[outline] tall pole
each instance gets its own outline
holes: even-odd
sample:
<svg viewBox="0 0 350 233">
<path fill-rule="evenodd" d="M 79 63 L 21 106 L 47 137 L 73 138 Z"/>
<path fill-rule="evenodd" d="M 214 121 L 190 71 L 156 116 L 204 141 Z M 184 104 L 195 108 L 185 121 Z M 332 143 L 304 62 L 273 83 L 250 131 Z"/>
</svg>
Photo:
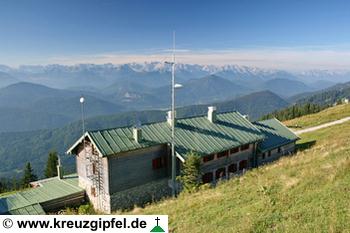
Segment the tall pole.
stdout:
<svg viewBox="0 0 350 233">
<path fill-rule="evenodd" d="M 85 127 L 84 112 L 84 102 L 85 100 L 83 96 L 81 96 L 80 100 L 81 106 L 81 110 L 82 126 L 82 130 L 84 136 L 85 133 Z"/>
<path fill-rule="evenodd" d="M 173 33 L 173 52 L 172 71 L 172 111 L 171 115 L 172 119 L 172 128 L 171 143 L 172 161 L 172 194 L 175 198 L 176 194 L 176 186 L 175 188 L 176 182 L 176 166 L 175 147 L 175 30 Z"/>
<path fill-rule="evenodd" d="M 81 105 L 81 109 L 82 125 L 82 131 L 83 135 L 84 139 L 83 137 L 83 142 L 84 154 L 85 158 L 87 158 L 87 154 L 85 142 L 85 136 L 84 138 L 85 132 L 85 121 L 84 117 L 85 119 L 84 114 L 84 104 L 85 100 L 83 96 L 81 96 L 80 101 Z"/>
</svg>

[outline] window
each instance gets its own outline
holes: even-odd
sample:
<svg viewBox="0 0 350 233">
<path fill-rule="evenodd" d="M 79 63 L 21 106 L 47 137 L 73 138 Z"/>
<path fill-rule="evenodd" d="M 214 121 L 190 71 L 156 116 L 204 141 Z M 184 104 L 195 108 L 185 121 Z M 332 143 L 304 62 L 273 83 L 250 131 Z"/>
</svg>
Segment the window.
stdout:
<svg viewBox="0 0 350 233">
<path fill-rule="evenodd" d="M 265 153 L 262 153 L 262 159 L 265 159 Z"/>
<path fill-rule="evenodd" d="M 248 162 L 246 161 L 248 160 L 243 160 L 239 162 L 239 170 L 247 169 Z"/>
<path fill-rule="evenodd" d="M 221 179 L 219 178 L 225 177 L 226 173 L 226 172 L 225 168 L 220 168 L 216 170 L 216 179 Z"/>
<path fill-rule="evenodd" d="M 205 183 L 209 183 L 213 181 L 213 173 L 211 172 L 207 172 L 209 173 L 205 173 L 202 177 L 202 182 Z"/>
<path fill-rule="evenodd" d="M 203 162 L 207 162 L 213 160 L 214 158 L 214 154 L 209 154 L 211 155 L 207 155 L 203 157 Z"/>
<path fill-rule="evenodd" d="M 92 172 L 95 176 L 97 174 L 96 163 L 92 163 Z"/>
<path fill-rule="evenodd" d="M 271 151 L 268 151 L 268 153 L 267 157 L 270 157 L 271 155 Z"/>
<path fill-rule="evenodd" d="M 235 173 L 237 170 L 237 164 L 235 163 L 231 163 L 233 164 L 229 165 L 228 170 L 230 173 Z"/>
<path fill-rule="evenodd" d="M 239 147 L 234 148 L 230 149 L 230 154 L 233 154 L 239 152 Z"/>
<path fill-rule="evenodd" d="M 96 197 L 96 191 L 95 187 L 91 187 L 91 196 Z"/>
<path fill-rule="evenodd" d="M 278 147 L 278 153 L 281 153 L 281 147 Z"/>
<path fill-rule="evenodd" d="M 251 145 L 247 144 L 242 146 L 241 147 L 241 151 L 243 151 L 249 149 L 249 146 Z"/>
<path fill-rule="evenodd" d="M 153 170 L 156 170 L 164 167 L 165 163 L 164 159 L 161 158 L 163 157 L 159 157 L 152 160 L 152 166 Z"/>
<path fill-rule="evenodd" d="M 219 158 L 223 157 L 228 156 L 229 152 L 228 150 L 226 151 L 225 151 L 217 153 L 217 158 Z"/>
</svg>

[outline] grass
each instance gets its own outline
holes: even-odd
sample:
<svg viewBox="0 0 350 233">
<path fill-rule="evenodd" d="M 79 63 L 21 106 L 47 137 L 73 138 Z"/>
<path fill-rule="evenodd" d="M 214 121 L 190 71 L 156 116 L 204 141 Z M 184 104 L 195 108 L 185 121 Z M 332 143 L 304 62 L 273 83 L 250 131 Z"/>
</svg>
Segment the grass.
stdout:
<svg viewBox="0 0 350 233">
<path fill-rule="evenodd" d="M 338 106 L 328 108 L 318 113 L 308 115 L 297 118 L 290 120 L 284 122 L 288 127 L 300 129 L 306 128 L 319 125 L 326 123 L 344 118 L 350 116 L 350 104 L 343 104 L 341 105 L 336 105 Z"/>
<path fill-rule="evenodd" d="M 191 195 L 187 194 L 181 195 L 176 199 L 170 199 L 150 205 L 145 208 L 136 208 L 127 214 L 169 214 L 169 227 L 172 232 L 199 232 L 203 233 L 210 232 L 326 232 L 350 232 L 350 122 L 345 123 L 302 135 L 298 144 L 300 151 L 294 156 L 284 157 L 273 163 L 248 171 L 244 176 L 221 183 L 216 188 L 203 190 Z M 338 111 L 345 108 L 349 110 L 347 106 L 340 106 L 335 108 Z M 300 120 L 300 122 L 307 122 L 307 120 Z"/>
</svg>

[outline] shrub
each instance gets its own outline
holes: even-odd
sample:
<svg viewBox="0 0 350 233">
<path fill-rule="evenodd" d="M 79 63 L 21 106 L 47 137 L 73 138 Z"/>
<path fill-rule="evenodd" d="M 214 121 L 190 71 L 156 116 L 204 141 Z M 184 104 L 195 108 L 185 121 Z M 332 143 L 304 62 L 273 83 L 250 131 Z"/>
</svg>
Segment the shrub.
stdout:
<svg viewBox="0 0 350 233">
<path fill-rule="evenodd" d="M 78 210 L 78 214 L 81 215 L 92 215 L 96 213 L 91 203 L 87 203 L 89 204 L 86 204 L 79 206 Z"/>
</svg>

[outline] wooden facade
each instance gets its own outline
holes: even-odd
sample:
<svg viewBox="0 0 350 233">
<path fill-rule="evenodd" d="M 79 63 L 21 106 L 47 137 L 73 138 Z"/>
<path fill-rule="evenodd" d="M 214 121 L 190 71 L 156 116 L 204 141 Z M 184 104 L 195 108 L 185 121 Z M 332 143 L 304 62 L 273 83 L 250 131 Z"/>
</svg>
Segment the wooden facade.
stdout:
<svg viewBox="0 0 350 233">
<path fill-rule="evenodd" d="M 125 152 L 114 156 L 104 157 L 100 157 L 93 144 L 88 141 L 88 138 L 83 149 L 83 143 L 79 146 L 76 158 L 77 171 L 79 178 L 79 185 L 85 189 L 87 196 L 96 209 L 104 212 L 111 213 L 113 210 L 111 206 L 111 196 L 116 193 L 152 182 L 163 179 L 168 177 L 170 173 L 169 169 L 170 165 L 169 150 L 167 145 L 159 145 L 133 151 Z M 97 176 L 101 176 L 101 181 L 102 188 L 96 186 L 92 180 L 91 174 L 88 174 L 90 168 L 90 173 L 98 173 L 97 165 L 87 159 L 87 154 L 90 153 L 97 157 L 102 163 L 103 170 L 101 174 L 94 174 Z M 161 161 L 161 167 L 154 167 L 154 161 Z"/>
<path fill-rule="evenodd" d="M 123 153 L 117 156 L 112 156 L 108 157 L 108 164 L 110 184 L 110 193 L 113 193 L 124 190 L 147 183 L 153 181 L 160 179 L 166 178 L 168 175 L 168 171 L 169 165 L 167 164 L 169 160 L 168 155 L 169 157 L 168 149 L 166 145 L 160 145 L 156 146 L 152 146 L 152 147 L 129 152 Z M 160 166 L 154 167 L 153 161 L 160 161 Z"/>
</svg>

